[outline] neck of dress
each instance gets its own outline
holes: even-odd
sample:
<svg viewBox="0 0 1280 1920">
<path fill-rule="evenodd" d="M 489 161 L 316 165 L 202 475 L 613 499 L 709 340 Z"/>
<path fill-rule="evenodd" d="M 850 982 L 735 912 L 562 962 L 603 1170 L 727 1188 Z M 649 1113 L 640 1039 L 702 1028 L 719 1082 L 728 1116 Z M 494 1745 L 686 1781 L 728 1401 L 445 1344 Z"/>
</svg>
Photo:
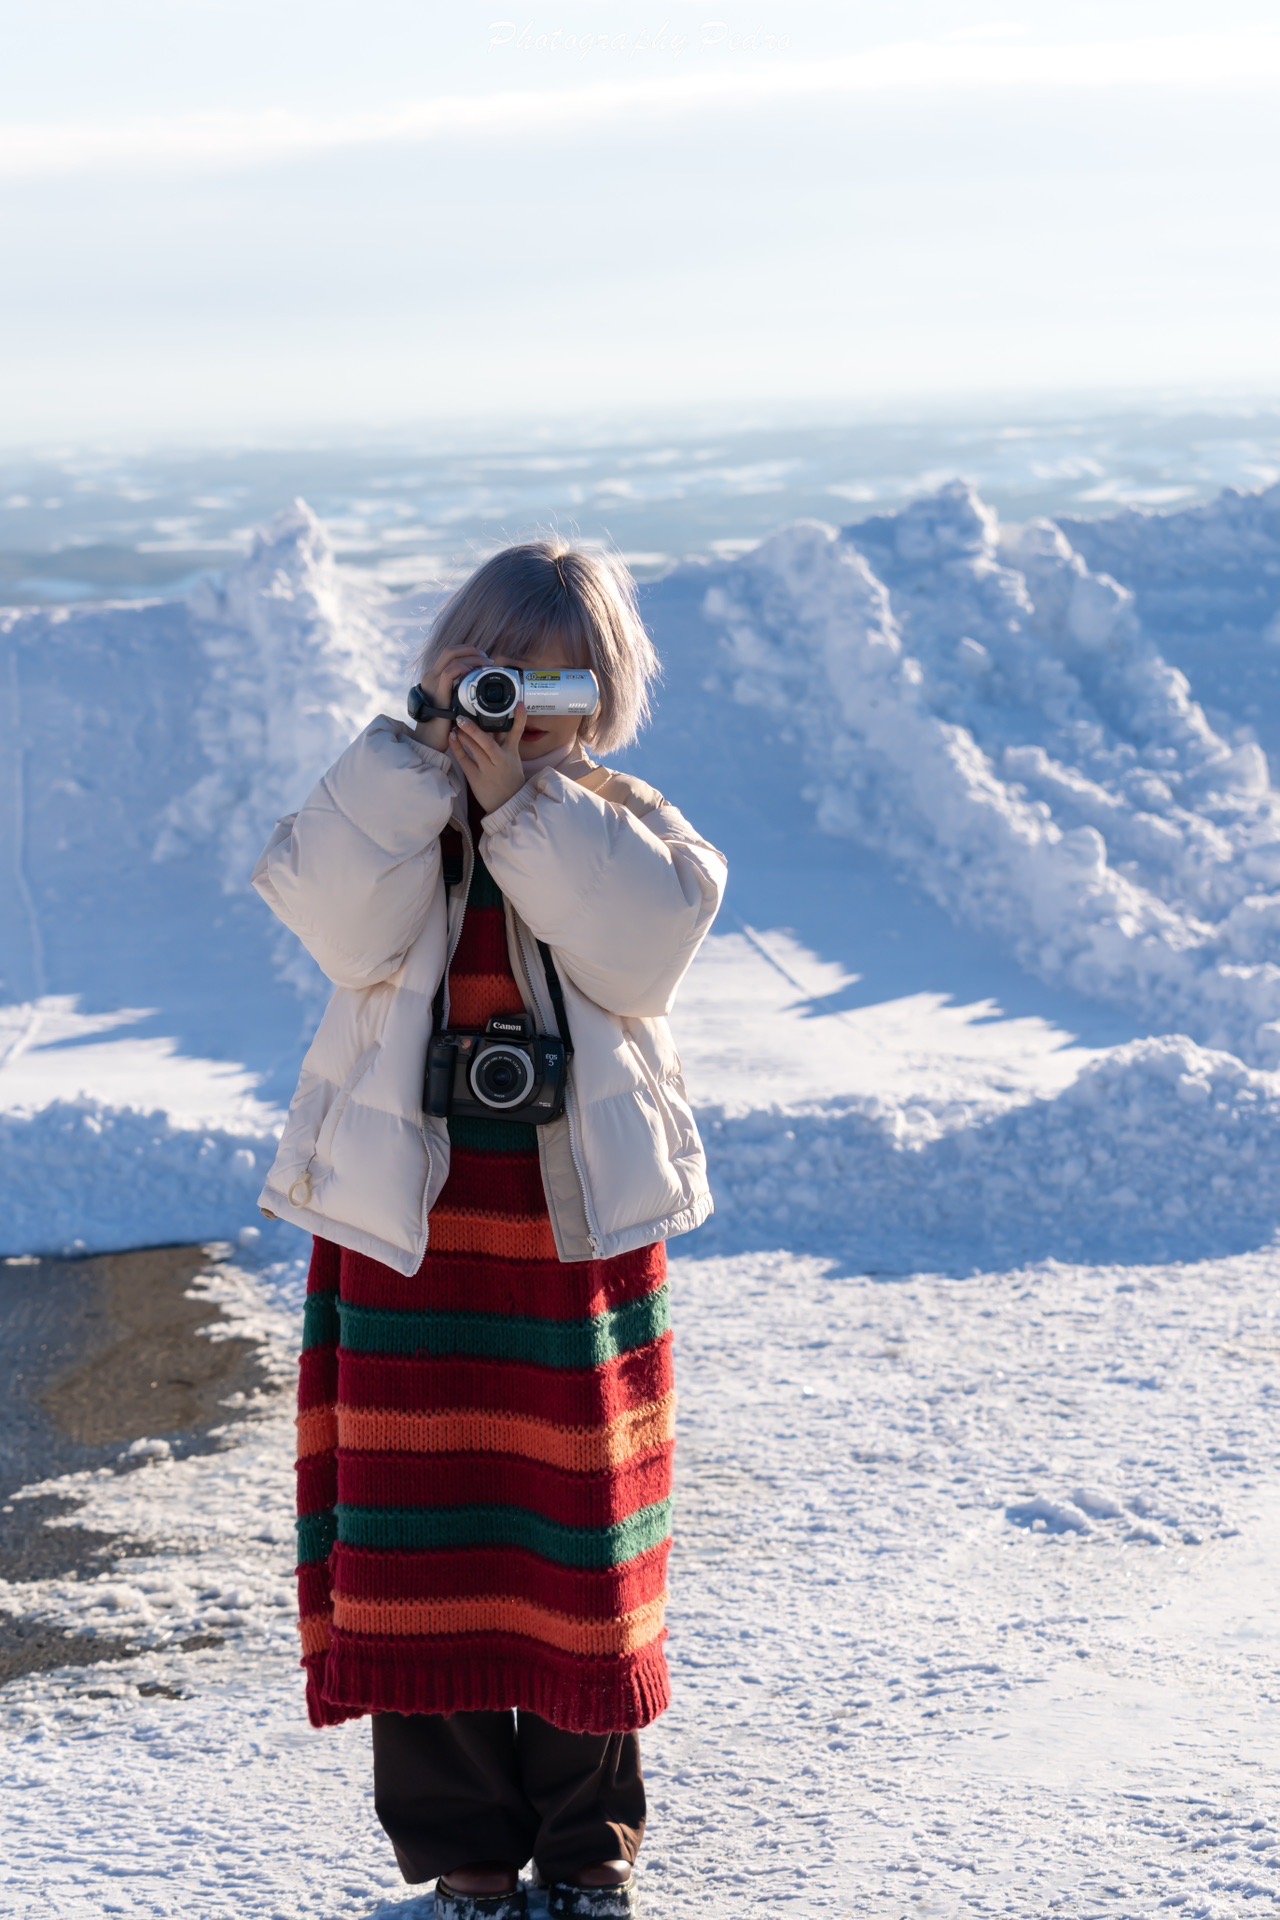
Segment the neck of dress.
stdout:
<svg viewBox="0 0 1280 1920">
<path fill-rule="evenodd" d="M 557 766 L 578 749 L 578 742 L 575 736 L 567 742 L 535 758 L 529 758 L 522 761 L 523 770 L 527 780 L 547 768 Z"/>
</svg>

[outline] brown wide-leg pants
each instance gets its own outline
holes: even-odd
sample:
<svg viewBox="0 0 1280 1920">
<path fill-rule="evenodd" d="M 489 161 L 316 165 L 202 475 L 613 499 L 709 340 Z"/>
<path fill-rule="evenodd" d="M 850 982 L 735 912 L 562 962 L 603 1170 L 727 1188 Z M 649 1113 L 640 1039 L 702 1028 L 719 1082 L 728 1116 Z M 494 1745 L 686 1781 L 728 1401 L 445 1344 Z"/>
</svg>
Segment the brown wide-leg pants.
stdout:
<svg viewBox="0 0 1280 1920">
<path fill-rule="evenodd" d="M 376 1811 L 407 1882 L 416 1883 L 471 1865 L 502 1862 L 519 1868 L 532 1859 L 546 1880 L 562 1879 L 584 1867 L 612 1859 L 635 1860 L 644 1834 L 646 1806 L 637 1733 L 599 1735 L 564 1731 L 526 1711 L 402 1715 L 388 1712 L 371 1715 Z"/>
</svg>

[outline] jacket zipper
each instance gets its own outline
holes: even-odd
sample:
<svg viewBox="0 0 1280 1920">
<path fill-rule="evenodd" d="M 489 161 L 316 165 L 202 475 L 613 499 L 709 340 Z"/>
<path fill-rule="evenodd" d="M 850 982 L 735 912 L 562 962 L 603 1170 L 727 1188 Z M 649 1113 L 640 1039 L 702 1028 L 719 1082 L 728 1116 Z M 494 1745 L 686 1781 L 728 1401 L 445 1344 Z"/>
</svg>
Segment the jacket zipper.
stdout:
<svg viewBox="0 0 1280 1920">
<path fill-rule="evenodd" d="M 468 822 L 462 821 L 460 825 L 463 844 L 463 874 L 454 899 L 449 900 L 449 908 L 457 907 L 455 923 L 452 933 L 447 930 L 446 951 L 443 975 L 443 1008 L 444 1026 L 448 1026 L 450 1013 L 449 970 L 452 958 L 460 938 L 474 866 L 474 846 Z"/>
<path fill-rule="evenodd" d="M 578 1122 L 576 1094 L 566 1070 L 565 1108 L 571 1152 L 583 1193 L 584 1206 L 588 1227 L 588 1241 L 594 1255 L 600 1257 L 601 1245 L 587 1190 L 585 1175 L 580 1157 L 577 1128 Z"/>
</svg>

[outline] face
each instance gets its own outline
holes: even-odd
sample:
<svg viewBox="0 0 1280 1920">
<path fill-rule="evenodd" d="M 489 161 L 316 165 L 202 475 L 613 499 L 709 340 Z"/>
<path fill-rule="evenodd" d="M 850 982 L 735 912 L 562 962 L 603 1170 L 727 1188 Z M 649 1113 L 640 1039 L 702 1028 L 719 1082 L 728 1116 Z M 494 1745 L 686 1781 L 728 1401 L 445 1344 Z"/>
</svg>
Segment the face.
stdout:
<svg viewBox="0 0 1280 1920">
<path fill-rule="evenodd" d="M 584 716 L 541 716 L 528 720 L 518 744 L 518 750 L 522 759 L 535 758 L 567 744 L 577 736 Z M 490 656 L 497 665 L 551 670 L 572 668 L 578 663 L 569 656 L 562 643 L 556 642 L 546 647 L 536 655 L 517 660 L 495 649 Z"/>
</svg>

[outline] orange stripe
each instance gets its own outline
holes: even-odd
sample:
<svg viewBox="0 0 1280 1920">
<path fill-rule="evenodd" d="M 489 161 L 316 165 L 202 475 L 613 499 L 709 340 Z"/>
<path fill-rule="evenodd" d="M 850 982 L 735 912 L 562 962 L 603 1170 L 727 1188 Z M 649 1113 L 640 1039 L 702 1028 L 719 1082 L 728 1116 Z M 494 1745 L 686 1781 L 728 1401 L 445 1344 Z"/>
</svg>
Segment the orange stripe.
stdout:
<svg viewBox="0 0 1280 1920">
<path fill-rule="evenodd" d="M 676 1397 L 673 1392 L 657 1402 L 629 1410 L 602 1428 L 563 1427 L 532 1417 L 472 1409 L 422 1413 L 338 1405 L 336 1444 L 345 1449 L 423 1453 L 493 1452 L 517 1455 L 574 1472 L 591 1473 L 614 1468 L 674 1438 Z"/>
<path fill-rule="evenodd" d="M 317 1614 L 304 1617 L 299 1622 L 300 1637 L 304 1656 L 327 1651 L 331 1643 L 330 1628 L 330 1617 L 326 1614 Z"/>
<path fill-rule="evenodd" d="M 657 1639 L 663 1630 L 665 1594 L 641 1607 L 607 1621 L 584 1621 L 547 1609 L 516 1596 L 498 1595 L 439 1601 L 360 1601 L 334 1594 L 334 1627 L 345 1632 L 384 1635 L 447 1635 L 486 1632 L 521 1634 L 572 1654 L 615 1656 L 633 1652 Z"/>
<path fill-rule="evenodd" d="M 335 1410 L 329 1406 L 304 1411 L 296 1417 L 298 1458 L 305 1458 L 338 1445 L 338 1423 Z"/>
<path fill-rule="evenodd" d="M 449 1024 L 454 1027 L 484 1027 L 492 1012 L 520 1010 L 519 992 L 509 971 L 506 975 L 499 973 L 468 973 L 450 981 Z"/>
<path fill-rule="evenodd" d="M 442 1198 L 431 1212 L 429 1223 L 429 1242 L 432 1249 L 442 1252 L 491 1253 L 513 1258 L 559 1260 L 550 1220 L 546 1217 L 511 1215 L 501 1217 L 474 1209 L 457 1209 Z"/>
</svg>

